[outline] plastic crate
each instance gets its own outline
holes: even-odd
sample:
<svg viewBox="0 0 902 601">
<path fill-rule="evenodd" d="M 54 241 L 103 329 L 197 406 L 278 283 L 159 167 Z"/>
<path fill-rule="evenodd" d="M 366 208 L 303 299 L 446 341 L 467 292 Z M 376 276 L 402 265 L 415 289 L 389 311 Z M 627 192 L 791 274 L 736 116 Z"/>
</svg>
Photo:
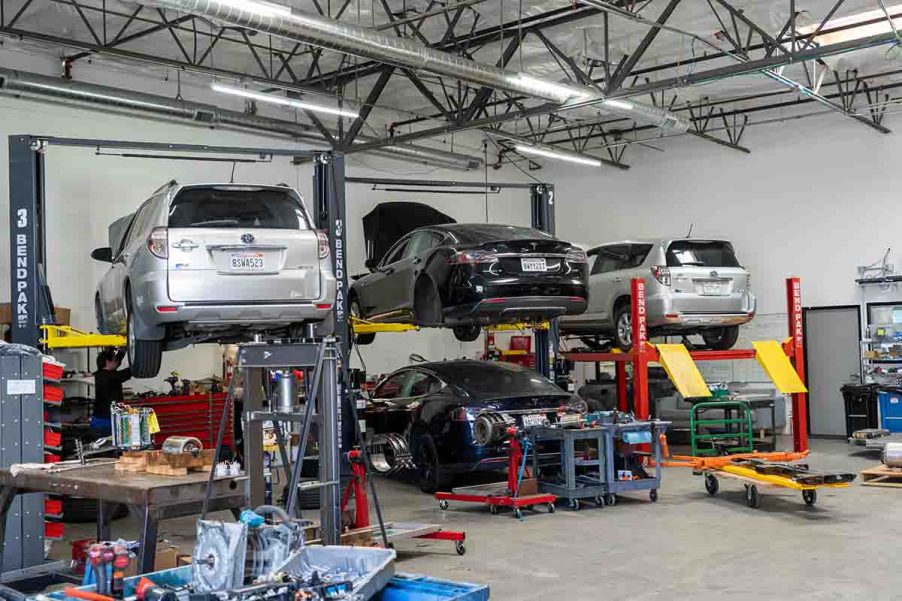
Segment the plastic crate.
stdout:
<svg viewBox="0 0 902 601">
<path fill-rule="evenodd" d="M 487 601 L 489 597 L 489 587 L 485 585 L 462 583 L 409 574 L 396 574 L 379 594 L 374 597 L 374 601 Z"/>
<path fill-rule="evenodd" d="M 880 409 L 881 427 L 895 433 L 902 432 L 902 390 L 898 389 L 882 389 L 878 391 L 878 402 Z"/>
<path fill-rule="evenodd" d="M 42 372 L 43 378 L 47 380 L 58 381 L 62 379 L 64 371 L 64 364 L 52 361 L 44 360 L 42 366 Z"/>
<path fill-rule="evenodd" d="M 62 401 L 64 397 L 64 392 L 61 387 L 48 384 L 44 384 L 43 389 L 43 400 L 46 402 L 53 402 L 58 403 Z"/>
</svg>

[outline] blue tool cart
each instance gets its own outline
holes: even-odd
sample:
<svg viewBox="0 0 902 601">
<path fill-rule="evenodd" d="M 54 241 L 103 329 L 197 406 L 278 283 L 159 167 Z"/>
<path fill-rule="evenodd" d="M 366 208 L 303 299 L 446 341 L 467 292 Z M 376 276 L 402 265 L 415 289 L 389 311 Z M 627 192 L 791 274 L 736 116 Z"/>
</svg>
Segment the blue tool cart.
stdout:
<svg viewBox="0 0 902 601">
<path fill-rule="evenodd" d="M 661 435 L 665 433 L 670 422 L 656 421 L 631 421 L 633 422 L 606 424 L 601 426 L 606 432 L 606 446 L 608 457 L 606 468 L 606 481 L 607 493 L 604 498 L 607 505 L 616 504 L 617 494 L 647 489 L 651 501 L 657 501 L 657 491 L 660 487 L 662 474 Z M 655 468 L 645 468 L 642 464 L 646 457 L 654 457 Z M 640 450 L 639 445 L 648 445 L 651 451 Z"/>
</svg>

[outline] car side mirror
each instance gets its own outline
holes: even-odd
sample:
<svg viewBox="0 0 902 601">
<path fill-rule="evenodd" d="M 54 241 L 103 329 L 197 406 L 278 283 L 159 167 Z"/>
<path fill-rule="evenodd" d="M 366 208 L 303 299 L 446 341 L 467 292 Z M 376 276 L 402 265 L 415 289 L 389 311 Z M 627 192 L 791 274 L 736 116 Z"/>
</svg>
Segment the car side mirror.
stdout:
<svg viewBox="0 0 902 601">
<path fill-rule="evenodd" d="M 97 261 L 111 263 L 113 262 L 112 249 L 109 247 L 102 247 L 94 250 L 91 254 L 91 258 Z"/>
<path fill-rule="evenodd" d="M 371 258 L 367 258 L 365 261 L 364 265 L 370 272 L 374 272 L 376 271 L 378 266 L 376 260 Z"/>
</svg>

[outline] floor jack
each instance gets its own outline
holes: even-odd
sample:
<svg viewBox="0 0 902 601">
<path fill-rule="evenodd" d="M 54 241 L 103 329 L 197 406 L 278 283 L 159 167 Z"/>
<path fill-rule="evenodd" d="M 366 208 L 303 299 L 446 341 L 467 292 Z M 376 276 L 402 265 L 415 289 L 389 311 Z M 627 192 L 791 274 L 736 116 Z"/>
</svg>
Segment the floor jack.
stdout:
<svg viewBox="0 0 902 601">
<path fill-rule="evenodd" d="M 352 529 L 364 529 L 370 526 L 368 497 L 366 492 L 367 488 L 367 472 L 363 455 L 360 450 L 352 450 L 348 454 L 353 476 L 344 491 L 341 506 L 342 514 L 347 508 L 353 495 L 354 501 L 354 519 L 352 525 Z M 463 556 L 466 552 L 466 534 L 462 531 L 443 530 L 439 525 L 433 524 L 390 522 L 385 522 L 385 533 L 389 546 L 393 547 L 394 542 L 407 539 L 445 540 L 454 542 L 456 553 Z M 382 544 L 381 533 L 376 533 L 373 540 L 375 544 Z"/>
<path fill-rule="evenodd" d="M 448 510 L 450 501 L 486 504 L 493 515 L 498 513 L 500 507 L 512 507 L 514 518 L 523 519 L 522 509 L 532 509 L 538 505 L 546 505 L 548 513 L 554 513 L 556 496 L 552 494 L 531 492 L 524 494 L 524 478 L 535 483 L 526 464 L 526 458 L 530 442 L 516 427 L 509 427 L 506 431 L 508 442 L 508 477 L 506 482 L 455 488 L 450 492 L 437 492 L 434 496 L 439 502 L 440 509 Z"/>
</svg>

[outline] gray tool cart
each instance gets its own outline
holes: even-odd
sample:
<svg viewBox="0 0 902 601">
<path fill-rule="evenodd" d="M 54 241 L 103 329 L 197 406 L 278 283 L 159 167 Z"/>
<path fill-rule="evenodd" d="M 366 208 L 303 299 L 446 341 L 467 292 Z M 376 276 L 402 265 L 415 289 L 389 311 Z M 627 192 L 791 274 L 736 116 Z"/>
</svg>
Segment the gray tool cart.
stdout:
<svg viewBox="0 0 902 601">
<path fill-rule="evenodd" d="M 535 473 L 540 473 L 539 490 L 567 499 L 569 508 L 576 510 L 580 509 L 580 500 L 589 499 L 599 506 L 616 504 L 617 494 L 639 490 L 648 490 L 651 501 L 656 501 L 662 475 L 661 460 L 661 435 L 665 433 L 669 423 L 660 421 L 636 421 L 629 415 L 617 412 L 588 413 L 584 418 L 550 426 L 532 429 L 530 433 L 531 442 L 539 452 L 534 455 Z M 560 468 L 558 473 L 549 475 L 549 467 L 546 463 L 539 472 L 538 456 L 546 457 L 555 443 L 559 446 Z M 646 467 L 647 458 L 654 458 L 654 467 Z"/>
</svg>

